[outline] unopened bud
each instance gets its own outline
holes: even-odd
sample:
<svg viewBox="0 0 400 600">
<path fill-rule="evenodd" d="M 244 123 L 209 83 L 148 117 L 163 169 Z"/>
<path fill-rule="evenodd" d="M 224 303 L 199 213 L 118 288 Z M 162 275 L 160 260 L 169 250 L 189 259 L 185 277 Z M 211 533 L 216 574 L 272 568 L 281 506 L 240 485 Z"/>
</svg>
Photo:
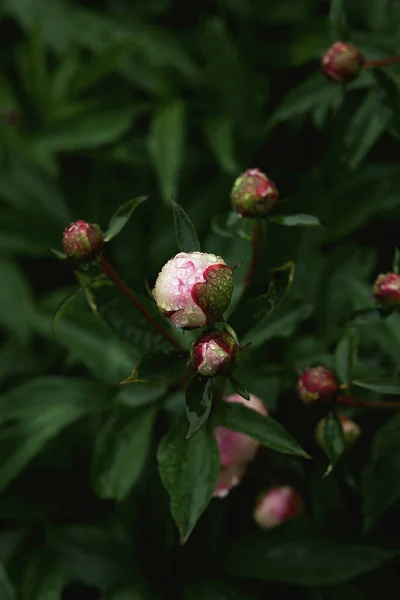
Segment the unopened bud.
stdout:
<svg viewBox="0 0 400 600">
<path fill-rule="evenodd" d="M 393 307 L 400 306 L 400 276 L 396 273 L 388 273 L 379 275 L 374 283 L 373 290 L 374 297 L 384 306 L 389 307 Z"/>
<path fill-rule="evenodd" d="M 210 254 L 198 252 L 181 252 L 166 263 L 157 278 L 153 292 L 156 303 L 163 314 L 177 327 L 184 329 L 191 329 L 204 326 L 213 322 L 220 317 L 229 305 L 233 289 L 232 269 L 226 265 L 221 257 Z"/>
<path fill-rule="evenodd" d="M 246 217 L 265 217 L 275 205 L 278 200 L 278 193 L 277 189 L 271 180 L 257 168 L 253 168 L 248 170 L 237 178 L 233 186 L 231 193 L 231 199 L 234 210 Z"/>
<path fill-rule="evenodd" d="M 193 367 L 199 374 L 210 377 L 228 374 L 237 364 L 240 350 L 237 340 L 231 334 L 226 331 L 218 331 L 220 332 L 205 333 L 193 344 L 191 352 L 191 362 Z"/>
<path fill-rule="evenodd" d="M 338 418 L 342 427 L 344 443 L 346 447 L 352 446 L 361 434 L 361 428 L 353 420 L 346 416 L 342 415 L 338 415 Z M 324 418 L 319 421 L 316 427 L 315 432 L 315 439 L 318 445 L 324 450 L 325 447 L 324 430 L 326 419 Z"/>
<path fill-rule="evenodd" d="M 239 484 L 247 469 L 249 464 L 255 457 L 260 444 L 258 441 L 244 434 L 238 433 L 221 426 L 217 426 L 214 430 L 214 434 L 216 438 L 219 450 L 220 458 L 220 476 L 213 496 L 222 498 L 226 496 L 235 486 Z M 243 399 L 238 393 L 224 398 L 224 402 L 238 402 L 250 408 L 263 415 L 268 416 L 268 412 L 262 401 L 254 395 L 250 395 L 250 401 Z"/>
<path fill-rule="evenodd" d="M 352 81 L 356 77 L 363 66 L 365 59 L 358 49 L 351 45 L 345 42 L 335 42 L 328 50 L 323 57 L 321 64 L 322 69 L 325 75 L 332 81 L 344 83 Z"/>
<path fill-rule="evenodd" d="M 65 253 L 68 257 L 76 261 L 83 262 L 89 262 L 95 259 L 97 255 L 101 252 L 104 240 L 104 235 L 100 228 L 97 224 L 88 223 L 82 220 L 78 220 L 65 229 L 63 236 L 63 245 Z"/>
<path fill-rule="evenodd" d="M 257 502 L 254 511 L 254 519 L 258 526 L 263 529 L 270 529 L 290 519 L 302 516 L 304 513 L 304 504 L 302 498 L 295 489 L 289 486 L 279 486 L 264 493 Z"/>
<path fill-rule="evenodd" d="M 310 404 L 317 401 L 327 402 L 333 399 L 339 388 L 334 374 L 332 371 L 322 366 L 316 366 L 318 367 L 310 368 L 303 372 L 298 381 L 296 386 L 296 390 L 299 397 L 305 404 Z"/>
</svg>

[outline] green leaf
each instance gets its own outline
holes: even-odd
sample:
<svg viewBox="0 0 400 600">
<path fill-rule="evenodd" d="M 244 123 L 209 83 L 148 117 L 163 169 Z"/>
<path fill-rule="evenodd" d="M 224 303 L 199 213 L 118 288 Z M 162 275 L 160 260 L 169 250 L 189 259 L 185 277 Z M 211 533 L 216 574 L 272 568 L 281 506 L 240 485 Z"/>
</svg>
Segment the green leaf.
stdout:
<svg viewBox="0 0 400 600">
<path fill-rule="evenodd" d="M 336 348 L 335 355 L 335 370 L 341 382 L 348 385 L 350 384 L 356 364 L 357 358 L 357 351 L 358 337 L 356 332 L 352 329 L 347 329 L 345 333 L 340 340 Z"/>
<path fill-rule="evenodd" d="M 383 107 L 389 111 L 391 119 L 391 125 L 394 134 L 398 137 L 400 136 L 400 86 L 397 79 L 392 74 L 381 69 L 374 69 L 373 74 L 379 86 L 379 93 L 378 97 Z"/>
<path fill-rule="evenodd" d="M 369 325 L 378 323 L 390 316 L 392 312 L 391 310 L 383 307 L 374 307 L 370 308 L 367 308 L 354 311 L 350 314 L 347 324 L 358 325 Z"/>
<path fill-rule="evenodd" d="M 395 381 L 379 380 L 356 380 L 351 382 L 352 385 L 376 392 L 383 395 L 400 395 L 400 382 Z"/>
<path fill-rule="evenodd" d="M 399 435 L 400 423 L 400 412 L 393 416 L 381 427 L 373 437 L 370 459 L 362 474 L 362 486 L 364 521 L 365 528 L 368 529 L 385 513 L 387 509 L 400 499 L 400 439 Z"/>
<path fill-rule="evenodd" d="M 288 215 L 269 217 L 269 221 L 281 225 L 290 227 L 305 226 L 321 226 L 325 225 L 320 221 L 320 219 L 312 215 L 302 214 L 294 214 L 292 215 Z"/>
<path fill-rule="evenodd" d="M 345 41 L 349 38 L 349 29 L 345 12 L 343 0 L 331 0 L 330 5 L 330 9 L 329 16 L 331 28 L 331 36 L 334 41 L 340 40 Z"/>
<path fill-rule="evenodd" d="M 185 142 L 185 108 L 183 103 L 179 101 L 175 101 L 158 110 L 155 114 L 152 120 L 148 137 L 148 150 L 159 180 L 159 184 L 162 192 L 165 203 L 169 202 L 171 196 L 176 196 L 179 176 L 182 164 Z"/>
<path fill-rule="evenodd" d="M 235 392 L 245 399 L 246 400 L 250 400 L 250 395 L 241 382 L 231 375 L 229 379 Z"/>
<path fill-rule="evenodd" d="M 108 418 L 98 433 L 95 446 L 92 469 L 92 478 L 94 490 L 98 496 L 105 499 L 124 500 L 128 495 L 132 487 L 140 477 L 149 449 L 153 427 L 157 411 L 157 406 L 149 406 L 135 409 L 131 409 L 120 405 Z"/>
<path fill-rule="evenodd" d="M 173 211 L 176 239 L 179 250 L 183 252 L 201 251 L 200 243 L 194 226 L 185 211 L 173 199 L 171 202 Z"/>
<path fill-rule="evenodd" d="M 180 532 L 181 544 L 186 542 L 197 522 L 211 500 L 219 475 L 219 453 L 217 443 L 212 430 L 208 423 L 188 440 L 186 439 L 187 425 L 186 415 L 182 415 L 161 441 L 157 455 L 160 474 L 163 482 L 170 496 L 171 512 Z"/>
<path fill-rule="evenodd" d="M 324 419 L 323 434 L 323 449 L 329 460 L 331 465 L 335 466 L 345 450 L 345 446 L 342 425 L 339 419 L 335 413 L 331 413 Z"/>
<path fill-rule="evenodd" d="M 1 562 L 0 565 L 0 596 L 1 600 L 17 600 L 17 595 L 13 585 L 6 572 L 5 568 Z"/>
<path fill-rule="evenodd" d="M 377 98 L 376 91 L 373 89 L 366 97 L 357 110 L 346 127 L 343 138 L 344 152 L 342 158 L 350 169 L 356 169 L 360 164 L 377 141 L 387 128 L 391 115 L 390 111 L 379 103 Z"/>
<path fill-rule="evenodd" d="M 400 263 L 400 252 L 399 248 L 396 247 L 394 255 L 392 267 L 392 271 L 395 273 L 399 273 Z"/>
<path fill-rule="evenodd" d="M 212 230 L 218 235 L 225 238 L 234 238 L 237 236 L 245 239 L 249 237 L 249 234 L 245 232 L 244 227 L 251 220 L 247 219 L 242 219 L 238 213 L 231 211 L 228 213 L 214 216 L 211 222 Z"/>
<path fill-rule="evenodd" d="M 187 386 L 185 394 L 186 415 L 189 422 L 189 427 L 186 438 L 188 439 L 196 433 L 199 429 L 207 420 L 210 413 L 212 400 L 212 386 L 210 378 L 195 374 L 192 378 Z"/>
<path fill-rule="evenodd" d="M 217 407 L 215 415 L 215 424 L 220 425 L 231 430 L 248 435 L 258 441 L 263 445 L 277 452 L 296 455 L 309 458 L 308 454 L 304 451 L 290 433 L 276 421 L 270 417 L 266 417 L 251 409 L 238 403 L 234 403 L 220 402 Z"/>
<path fill-rule="evenodd" d="M 306 522 L 293 520 L 274 530 L 248 538 L 242 538 L 232 544 L 227 550 L 224 563 L 227 571 L 236 577 L 240 577 L 286 583 L 291 585 L 312 586 L 321 586 L 338 584 L 352 579 L 362 574 L 373 570 L 394 556 L 393 552 L 370 545 L 359 543 L 346 539 L 339 539 L 329 534 L 315 530 Z"/>
<path fill-rule="evenodd" d="M 207 120 L 205 124 L 205 133 L 211 150 L 216 160 L 219 164 L 224 172 L 230 175 L 235 175 L 239 170 L 235 154 L 234 134 L 232 121 L 228 116 L 223 116 Z"/>
<path fill-rule="evenodd" d="M 53 315 L 52 320 L 52 326 L 53 332 L 55 335 L 57 324 L 61 318 L 65 313 L 67 309 L 79 295 L 80 293 L 84 291 L 92 285 L 95 281 L 99 281 L 105 277 L 102 275 L 94 279 L 86 280 L 84 284 L 80 285 L 78 288 L 74 290 L 69 294 L 60 302 Z"/>
<path fill-rule="evenodd" d="M 136 111 L 134 107 L 129 107 L 107 111 L 103 113 L 95 114 L 68 122 L 57 130 L 56 128 L 50 133 L 44 134 L 34 139 L 34 148 L 55 152 L 62 151 L 74 151 L 91 148 L 97 148 L 116 141 L 120 138 L 128 131 L 132 124 Z"/>
<path fill-rule="evenodd" d="M 67 576 L 64 569 L 57 559 L 57 557 L 46 548 L 32 553 L 29 561 L 21 576 L 20 587 L 22 597 L 26 600 L 61 600 L 62 596 L 63 590 L 67 583 Z"/>
<path fill-rule="evenodd" d="M 14 263 L 4 259 L 0 259 L 0 279 L 1 283 L 0 302 L 0 324 L 6 331 L 16 335 L 19 340 L 26 343 L 29 338 L 29 325 L 26 313 L 26 305 L 29 299 L 30 293 L 27 281 L 24 275 Z"/>
<path fill-rule="evenodd" d="M 45 445 L 63 429 L 75 421 L 89 414 L 103 410 L 108 407 L 105 399 L 109 393 L 101 386 L 84 380 L 50 376 L 34 379 L 11 390 L 0 398 L 0 414 L 3 420 L 14 419 L 18 422 L 11 431 L 11 436 L 8 442 L 6 457 L 3 457 L 0 469 L 0 490 L 4 489 L 26 466 L 42 449 Z"/>
<path fill-rule="evenodd" d="M 117 235 L 119 234 L 122 229 L 126 224 L 132 215 L 133 211 L 143 202 L 148 199 L 148 196 L 141 196 L 134 199 L 128 201 L 121 205 L 113 215 L 109 223 L 108 228 L 105 234 L 104 241 L 108 242 Z"/>
<path fill-rule="evenodd" d="M 161 352 L 153 352 L 146 355 L 141 359 L 130 376 L 120 383 L 125 384 L 137 383 L 166 384 L 178 382 L 188 362 L 188 358 L 185 353 L 173 351 L 169 353 Z"/>
</svg>

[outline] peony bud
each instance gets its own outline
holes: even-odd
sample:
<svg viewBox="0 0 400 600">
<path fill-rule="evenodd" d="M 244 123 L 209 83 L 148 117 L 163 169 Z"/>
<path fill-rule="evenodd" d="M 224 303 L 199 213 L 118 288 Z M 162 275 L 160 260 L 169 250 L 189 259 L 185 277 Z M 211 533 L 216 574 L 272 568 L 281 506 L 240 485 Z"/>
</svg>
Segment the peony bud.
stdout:
<svg viewBox="0 0 400 600">
<path fill-rule="evenodd" d="M 323 57 L 321 64 L 322 69 L 325 75 L 332 81 L 344 83 L 352 81 L 356 77 L 363 66 L 365 59 L 358 49 L 348 43 L 342 42 L 335 42 L 328 50 Z"/>
<path fill-rule="evenodd" d="M 270 529 L 280 524 L 289 519 L 302 516 L 304 513 L 304 504 L 302 499 L 296 490 L 289 486 L 279 486 L 268 491 L 260 498 L 256 504 L 253 515 L 255 521 L 260 528 L 265 529 Z"/>
<path fill-rule="evenodd" d="M 260 443 L 247 435 L 232 431 L 224 427 L 219 426 L 214 429 L 214 433 L 218 444 L 220 457 L 220 476 L 213 496 L 222 498 L 228 495 L 231 489 L 237 485 L 245 474 L 249 464 L 255 457 Z M 254 395 L 250 395 L 250 400 L 247 401 L 237 394 L 223 398 L 227 402 L 239 402 L 263 415 L 268 416 L 268 412 L 262 401 Z"/>
<path fill-rule="evenodd" d="M 226 265 L 222 258 L 211 254 L 196 252 L 187 253 L 181 252 L 166 263 L 157 278 L 153 292 L 157 305 L 164 315 L 177 327 L 184 329 L 191 329 L 204 326 L 213 322 L 225 311 L 229 304 L 232 294 L 233 288 L 232 269 Z"/>
<path fill-rule="evenodd" d="M 278 192 L 272 181 L 256 167 L 248 170 L 237 178 L 233 186 L 231 193 L 231 199 L 234 210 L 246 217 L 265 217 L 275 205 L 278 199 Z"/>
<path fill-rule="evenodd" d="M 104 235 L 100 228 L 97 224 L 88 223 L 80 219 L 65 229 L 63 236 L 63 245 L 66 255 L 71 259 L 82 262 L 90 262 L 99 254 L 102 248 L 104 240 Z"/>
<path fill-rule="evenodd" d="M 326 402 L 332 399 L 339 389 L 334 373 L 322 366 L 306 369 L 300 377 L 297 383 L 296 390 L 300 399 L 306 404 L 310 404 L 316 401 L 321 401 Z"/>
<path fill-rule="evenodd" d="M 361 429 L 353 420 L 346 416 L 342 415 L 338 415 L 338 418 L 341 424 L 343 433 L 343 438 L 345 446 L 348 447 L 352 446 L 361 434 Z M 315 429 L 315 440 L 322 450 L 325 448 L 324 429 L 326 418 L 319 420 Z"/>
<path fill-rule="evenodd" d="M 240 348 L 237 341 L 231 334 L 226 331 L 219 331 L 221 332 L 205 333 L 193 344 L 191 352 L 191 362 L 193 367 L 199 374 L 210 377 L 229 373 L 236 365 L 238 361 Z"/>
<path fill-rule="evenodd" d="M 389 307 L 393 307 L 400 306 L 400 276 L 395 273 L 380 274 L 374 283 L 373 290 L 374 297 L 383 305 Z"/>
</svg>

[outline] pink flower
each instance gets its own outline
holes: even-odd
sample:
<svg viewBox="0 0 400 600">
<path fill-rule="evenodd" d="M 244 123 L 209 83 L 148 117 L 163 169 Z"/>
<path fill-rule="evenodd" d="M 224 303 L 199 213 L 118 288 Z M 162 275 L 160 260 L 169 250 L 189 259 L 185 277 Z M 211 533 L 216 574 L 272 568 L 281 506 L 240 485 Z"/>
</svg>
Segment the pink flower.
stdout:
<svg viewBox="0 0 400 600">
<path fill-rule="evenodd" d="M 267 215 L 276 203 L 278 199 L 278 193 L 277 189 L 271 180 L 262 172 L 257 168 L 248 169 L 248 170 L 237 178 L 234 183 L 231 193 L 231 199 L 234 210 L 244 216 L 251 217 L 262 217 Z"/>
<path fill-rule="evenodd" d="M 330 370 L 322 366 L 319 366 L 305 370 L 297 382 L 296 389 L 299 397 L 306 405 L 317 401 L 323 401 L 327 402 L 331 400 L 339 389 L 334 373 Z"/>
<path fill-rule="evenodd" d="M 247 469 L 249 464 L 255 457 L 260 443 L 247 435 L 232 431 L 223 427 L 219 426 L 215 428 L 214 432 L 219 448 L 221 469 L 219 479 L 213 496 L 222 498 L 228 495 L 231 489 L 239 484 Z M 268 416 L 268 411 L 260 399 L 253 395 L 249 395 L 251 400 L 247 401 L 237 394 L 223 398 L 227 402 L 239 402 L 261 414 Z"/>
<path fill-rule="evenodd" d="M 400 305 L 400 276 L 395 273 L 380 274 L 374 283 L 373 290 L 374 297 L 383 305 L 391 307 Z"/>
<path fill-rule="evenodd" d="M 97 224 L 88 223 L 82 220 L 78 220 L 67 227 L 63 234 L 63 245 L 65 253 L 71 259 L 83 262 L 91 262 L 99 254 L 102 248 L 104 240 L 104 235 L 100 228 Z"/>
<path fill-rule="evenodd" d="M 225 311 L 229 304 L 233 290 L 232 269 L 226 265 L 221 257 L 210 254 L 198 252 L 185 253 L 181 252 L 166 263 L 157 278 L 153 293 L 157 305 L 164 315 L 177 327 L 188 329 L 200 327 L 213 322 Z"/>
<path fill-rule="evenodd" d="M 193 344 L 191 354 L 191 362 L 193 367 L 199 374 L 210 377 L 218 375 L 226 374 L 236 365 L 239 355 L 239 346 L 237 341 L 231 334 L 226 331 L 205 333 Z"/>
<path fill-rule="evenodd" d="M 323 57 L 321 64 L 321 67 L 325 75 L 332 81 L 345 83 L 351 81 L 357 76 L 365 61 L 363 56 L 358 49 L 348 43 L 339 41 L 332 45 L 327 51 Z"/>
<path fill-rule="evenodd" d="M 258 501 L 254 510 L 254 519 L 258 526 L 263 529 L 270 529 L 290 519 L 304 515 L 304 504 L 302 499 L 296 490 L 289 486 L 280 486 L 267 491 Z"/>
</svg>

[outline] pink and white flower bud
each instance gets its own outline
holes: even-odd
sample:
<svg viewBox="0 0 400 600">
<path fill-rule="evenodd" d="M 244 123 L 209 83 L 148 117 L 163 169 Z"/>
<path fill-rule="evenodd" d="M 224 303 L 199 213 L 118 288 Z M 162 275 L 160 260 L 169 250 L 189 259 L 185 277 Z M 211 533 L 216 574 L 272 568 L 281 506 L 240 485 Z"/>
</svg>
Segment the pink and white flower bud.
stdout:
<svg viewBox="0 0 400 600">
<path fill-rule="evenodd" d="M 214 429 L 214 434 L 218 443 L 220 458 L 220 476 L 213 496 L 222 498 L 226 496 L 235 486 L 239 484 L 247 469 L 249 464 L 255 457 L 260 443 L 247 435 L 232 431 L 224 427 L 219 426 Z M 250 395 L 250 401 L 243 399 L 238 393 L 224 398 L 224 402 L 238 402 L 256 411 L 263 415 L 268 416 L 268 411 L 261 400 L 254 395 Z"/>
<path fill-rule="evenodd" d="M 376 280 L 373 287 L 373 292 L 374 296 L 383 306 L 392 307 L 400 306 L 400 276 L 396 273 L 388 273 L 379 275 Z"/>
<path fill-rule="evenodd" d="M 338 415 L 339 420 L 342 426 L 343 436 L 344 442 L 346 447 L 349 447 L 353 445 L 359 437 L 361 433 L 361 429 L 358 424 L 348 417 L 343 415 Z M 318 423 L 315 430 L 315 439 L 319 446 L 324 450 L 325 444 L 324 435 L 324 431 L 325 419 L 321 419 Z"/>
<path fill-rule="evenodd" d="M 302 516 L 304 513 L 304 504 L 302 498 L 295 489 L 289 486 L 280 486 L 267 491 L 257 502 L 253 514 L 256 524 L 263 529 L 271 529 L 290 519 Z"/>
<path fill-rule="evenodd" d="M 300 377 L 296 386 L 296 390 L 299 397 L 305 404 L 310 404 L 317 401 L 327 402 L 333 399 L 333 398 L 339 389 L 337 381 L 333 372 L 330 370 L 322 366 L 306 369 Z"/>
<path fill-rule="evenodd" d="M 191 362 L 194 369 L 201 375 L 210 377 L 215 376 L 224 375 L 230 372 L 236 365 L 238 361 L 240 349 L 237 341 L 231 334 L 226 331 L 218 331 L 220 332 L 205 333 L 193 344 L 191 352 Z"/>
<path fill-rule="evenodd" d="M 158 307 L 164 315 L 177 327 L 184 329 L 191 329 L 204 326 L 213 322 L 225 311 L 229 304 L 231 299 L 233 288 L 232 269 L 226 265 L 222 258 L 213 254 L 194 252 L 187 253 L 181 252 L 167 262 L 159 274 L 154 287 L 153 294 Z"/>
<path fill-rule="evenodd" d="M 322 58 L 321 67 L 324 73 L 331 81 L 343 83 L 349 82 L 356 78 L 364 64 L 365 60 L 363 56 L 357 48 L 348 43 L 338 41 L 330 47 Z"/>
<path fill-rule="evenodd" d="M 262 172 L 257 168 L 249 169 L 237 178 L 233 186 L 231 193 L 231 199 L 234 210 L 244 216 L 249 217 L 262 217 L 266 216 L 278 201 L 278 193 L 277 189 L 271 180 Z"/>
<path fill-rule="evenodd" d="M 73 260 L 81 262 L 91 262 L 100 253 L 104 242 L 104 235 L 100 228 L 97 224 L 89 223 L 82 220 L 78 220 L 66 228 L 63 235 L 63 247 L 66 255 Z"/>
</svg>

